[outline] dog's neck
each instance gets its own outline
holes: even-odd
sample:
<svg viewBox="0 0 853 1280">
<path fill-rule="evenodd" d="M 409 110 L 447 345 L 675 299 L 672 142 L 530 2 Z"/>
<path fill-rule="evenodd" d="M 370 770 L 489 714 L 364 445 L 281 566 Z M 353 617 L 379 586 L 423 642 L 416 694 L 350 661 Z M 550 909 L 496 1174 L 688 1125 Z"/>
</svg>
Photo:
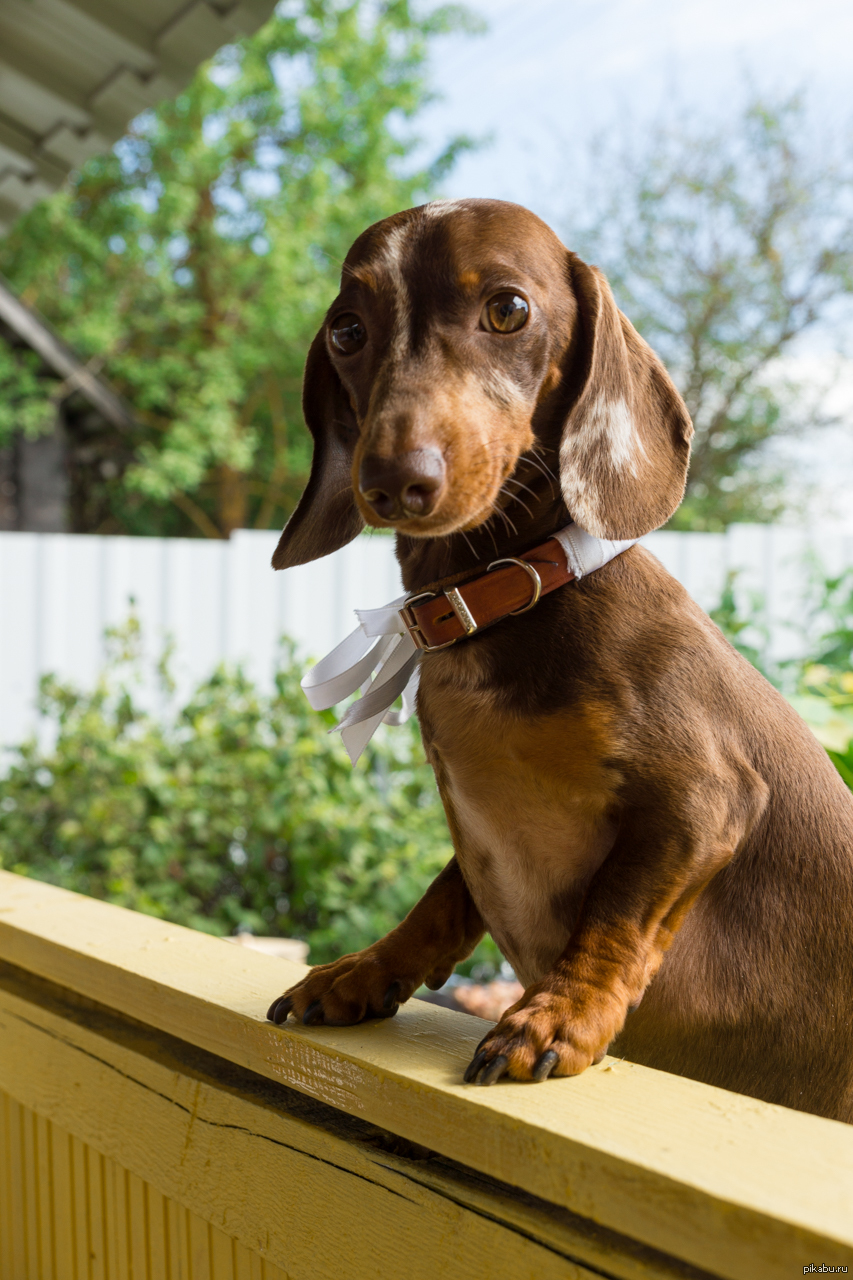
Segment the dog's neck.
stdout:
<svg viewBox="0 0 853 1280">
<path fill-rule="evenodd" d="M 447 580 L 451 582 L 496 559 L 516 555 L 547 538 L 556 530 L 565 526 L 571 519 L 560 494 L 559 483 L 553 474 L 555 453 L 524 455 L 513 475 L 504 485 L 493 515 L 483 524 L 473 529 L 436 538 L 417 538 L 402 534 L 396 536 L 396 552 L 401 568 L 403 584 L 407 592 L 414 592 Z"/>
</svg>

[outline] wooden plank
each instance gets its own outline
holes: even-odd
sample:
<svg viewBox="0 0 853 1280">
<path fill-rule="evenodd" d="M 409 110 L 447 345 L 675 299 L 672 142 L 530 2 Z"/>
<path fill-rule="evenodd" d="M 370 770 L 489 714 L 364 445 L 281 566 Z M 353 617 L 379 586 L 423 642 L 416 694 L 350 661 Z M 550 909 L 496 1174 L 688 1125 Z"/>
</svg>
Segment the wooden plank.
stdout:
<svg viewBox="0 0 853 1280">
<path fill-rule="evenodd" d="M 112 1258 L 107 1211 L 107 1163 L 99 1152 L 87 1146 L 86 1151 L 86 1164 L 88 1199 L 90 1280 L 112 1280 L 111 1266 Z M 69 1123 L 69 1128 L 75 1127 Z"/>
<path fill-rule="evenodd" d="M 10 1153 L 11 1142 L 9 1116 L 10 1098 L 5 1092 L 0 1092 L 0 1278 L 13 1277 L 13 1221 L 11 1195 L 11 1182 Z"/>
<path fill-rule="evenodd" d="M 23 1225 L 26 1241 L 27 1275 L 40 1280 L 42 1275 L 41 1236 L 39 1216 L 39 1195 L 37 1175 L 36 1117 L 30 1110 L 22 1109 L 20 1129 L 21 1139 L 20 1151 L 21 1159 L 21 1177 L 24 1189 L 24 1206 L 25 1210 Z"/>
<path fill-rule="evenodd" d="M 171 1199 L 166 1199 L 168 1227 L 169 1253 L 171 1269 L 171 1280 L 191 1280 L 188 1225 L 188 1214 L 184 1206 Z"/>
<path fill-rule="evenodd" d="M 57 1280 L 78 1280 L 75 1274 L 76 1262 L 76 1252 L 74 1230 L 75 1198 L 72 1174 L 70 1135 L 63 1127 L 53 1125 L 50 1132 L 51 1180 L 53 1190 L 53 1220 L 54 1266 Z"/>
<path fill-rule="evenodd" d="M 95 1255 L 90 1236 L 89 1183 L 87 1164 L 87 1147 L 76 1135 L 70 1134 L 69 1141 L 70 1179 L 73 1197 L 73 1209 L 74 1263 L 73 1270 L 74 1280 L 91 1280 Z"/>
<path fill-rule="evenodd" d="M 0 1065 L 0 1087 L 64 1128 L 73 1124 L 84 1141 L 104 1153 L 108 1190 L 106 1214 L 120 1251 L 111 1255 L 108 1280 L 125 1280 L 128 1236 L 122 1232 L 122 1197 L 115 1187 L 125 1168 L 155 1187 L 176 1206 L 168 1222 L 173 1275 L 185 1280 L 210 1280 L 211 1246 L 207 1224 L 278 1268 L 292 1280 L 339 1280 L 343 1258 L 352 1277 L 405 1275 L 407 1280 L 434 1280 L 436 1256 L 453 1258 L 446 1274 L 457 1280 L 481 1280 L 483 1258 L 501 1260 L 494 1277 L 535 1275 L 543 1280 L 590 1280 L 606 1262 L 608 1274 L 629 1280 L 673 1280 L 673 1267 L 632 1248 L 626 1252 L 600 1233 L 589 1234 L 554 1209 L 530 1209 L 507 1198 L 505 1191 L 471 1186 L 460 1175 L 395 1156 L 379 1146 L 341 1136 L 294 1113 L 292 1096 L 265 1084 L 263 1093 L 243 1097 L 233 1080 L 224 1088 L 217 1079 L 170 1058 L 166 1042 L 156 1045 L 156 1058 L 136 1050 L 148 1043 L 135 1028 L 127 1040 L 96 1033 L 84 1023 L 93 1016 L 84 1012 L 77 1023 L 0 989 L 0 1031 L 5 1049 Z"/>
<path fill-rule="evenodd" d="M 234 1241 L 223 1232 L 211 1226 L 209 1234 L 210 1266 L 210 1280 L 235 1280 L 235 1262 Z"/>
<path fill-rule="evenodd" d="M 210 1224 L 195 1214 L 189 1211 L 188 1216 L 189 1253 L 190 1257 L 190 1274 L 191 1280 L 212 1280 L 211 1267 L 210 1234 Z"/>
<path fill-rule="evenodd" d="M 158 1276 L 152 1273 L 150 1262 L 150 1236 L 146 1190 L 148 1185 L 131 1171 L 125 1174 L 125 1183 L 127 1195 L 129 1268 L 131 1280 L 158 1280 Z"/>
<path fill-rule="evenodd" d="M 37 1221 L 38 1227 L 40 1280 L 55 1280 L 55 1250 L 54 1239 L 55 1201 L 52 1172 L 52 1144 L 51 1123 L 42 1116 L 33 1115 L 34 1152 L 34 1175 L 37 1204 Z"/>
<path fill-rule="evenodd" d="M 853 1130 L 843 1126 L 612 1059 L 574 1079 L 531 1088 L 508 1083 L 491 1089 L 463 1086 L 460 1075 L 483 1029 L 482 1021 L 413 1002 L 392 1020 L 343 1029 L 269 1026 L 264 1017 L 270 998 L 304 972 L 304 968 L 0 871 L 0 957 L 184 1040 L 669 1254 L 724 1275 L 751 1277 L 795 1256 L 853 1256 Z"/>
<path fill-rule="evenodd" d="M 233 1270 L 234 1280 L 260 1280 L 261 1274 L 262 1259 L 238 1242 L 232 1240 L 233 1254 Z"/>
<path fill-rule="evenodd" d="M 27 1210 L 23 1129 L 26 1111 L 16 1100 L 11 1100 L 9 1108 L 10 1195 L 13 1230 L 13 1276 L 29 1277 L 32 1273 L 28 1253 L 27 1226 L 28 1216 Z"/>
<path fill-rule="evenodd" d="M 105 1158 L 102 1165 L 104 1200 L 104 1224 L 107 1247 L 107 1275 L 110 1280 L 128 1280 L 127 1253 L 127 1241 L 123 1209 L 124 1205 L 123 1169 L 113 1159 Z"/>
<path fill-rule="evenodd" d="M 144 1182 L 143 1186 L 145 1203 L 146 1235 L 148 1254 L 148 1270 L 149 1280 L 168 1280 L 170 1272 L 170 1261 L 167 1228 L 166 1200 L 157 1189 Z"/>
</svg>

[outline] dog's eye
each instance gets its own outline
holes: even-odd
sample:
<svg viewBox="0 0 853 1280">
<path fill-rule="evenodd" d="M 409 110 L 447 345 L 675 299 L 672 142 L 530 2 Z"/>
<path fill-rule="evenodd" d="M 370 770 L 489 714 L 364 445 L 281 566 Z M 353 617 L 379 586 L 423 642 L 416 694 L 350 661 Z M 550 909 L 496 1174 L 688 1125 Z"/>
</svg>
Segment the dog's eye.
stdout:
<svg viewBox="0 0 853 1280">
<path fill-rule="evenodd" d="M 367 339 L 366 330 L 359 317 L 353 314 L 344 314 L 336 319 L 330 327 L 331 339 L 334 346 L 344 354 L 352 354 L 360 350 L 364 345 Z"/>
<path fill-rule="evenodd" d="M 518 295 L 510 292 L 502 292 L 489 299 L 483 309 L 481 316 L 482 327 L 489 331 L 501 333 L 509 333 L 516 332 L 524 326 L 529 316 L 529 305 L 525 299 Z"/>
</svg>

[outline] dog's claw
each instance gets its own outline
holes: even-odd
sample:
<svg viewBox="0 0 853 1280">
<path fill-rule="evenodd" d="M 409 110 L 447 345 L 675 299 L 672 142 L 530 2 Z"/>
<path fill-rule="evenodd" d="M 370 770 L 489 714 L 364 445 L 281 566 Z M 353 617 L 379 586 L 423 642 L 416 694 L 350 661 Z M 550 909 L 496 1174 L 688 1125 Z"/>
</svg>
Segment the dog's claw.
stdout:
<svg viewBox="0 0 853 1280">
<path fill-rule="evenodd" d="M 503 1075 L 509 1061 L 505 1055 L 499 1054 L 487 1065 L 483 1072 L 479 1081 L 481 1085 L 488 1086 L 493 1084 Z"/>
<path fill-rule="evenodd" d="M 272 1004 L 266 1014 L 267 1020 L 279 1025 L 285 1022 L 292 1008 L 292 1000 L 287 997 L 283 996 L 276 999 Z"/>
<path fill-rule="evenodd" d="M 302 1019 L 303 1025 L 318 1025 L 324 1021 L 324 1016 L 321 1001 L 318 998 L 308 1005 L 303 1015 Z"/>
<path fill-rule="evenodd" d="M 401 986 L 398 981 L 393 981 L 385 993 L 383 1001 L 383 1011 L 391 1017 L 397 1011 Z"/>
<path fill-rule="evenodd" d="M 488 1056 L 484 1051 L 480 1050 L 478 1045 L 478 1050 L 465 1072 L 463 1077 L 464 1083 L 471 1083 L 475 1081 L 480 1070 L 484 1065 Z"/>
<path fill-rule="evenodd" d="M 532 1072 L 532 1079 L 537 1082 L 541 1082 L 547 1079 L 551 1074 L 555 1067 L 559 1062 L 559 1055 L 554 1049 L 548 1049 L 540 1056 L 535 1065 Z"/>
</svg>

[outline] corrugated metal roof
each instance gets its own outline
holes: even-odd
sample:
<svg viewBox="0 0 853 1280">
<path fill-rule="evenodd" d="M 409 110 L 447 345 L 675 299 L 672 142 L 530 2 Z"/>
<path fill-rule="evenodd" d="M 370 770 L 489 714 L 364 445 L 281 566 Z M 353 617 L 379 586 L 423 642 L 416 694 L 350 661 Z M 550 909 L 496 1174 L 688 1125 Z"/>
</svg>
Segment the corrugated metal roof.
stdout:
<svg viewBox="0 0 853 1280">
<path fill-rule="evenodd" d="M 273 0 L 85 0 L 0 0 L 0 232 L 7 230 L 20 213 L 61 184 L 69 171 L 118 140 L 135 114 L 175 94 L 189 81 L 197 65 L 223 45 L 255 30 L 273 13 Z"/>
</svg>

